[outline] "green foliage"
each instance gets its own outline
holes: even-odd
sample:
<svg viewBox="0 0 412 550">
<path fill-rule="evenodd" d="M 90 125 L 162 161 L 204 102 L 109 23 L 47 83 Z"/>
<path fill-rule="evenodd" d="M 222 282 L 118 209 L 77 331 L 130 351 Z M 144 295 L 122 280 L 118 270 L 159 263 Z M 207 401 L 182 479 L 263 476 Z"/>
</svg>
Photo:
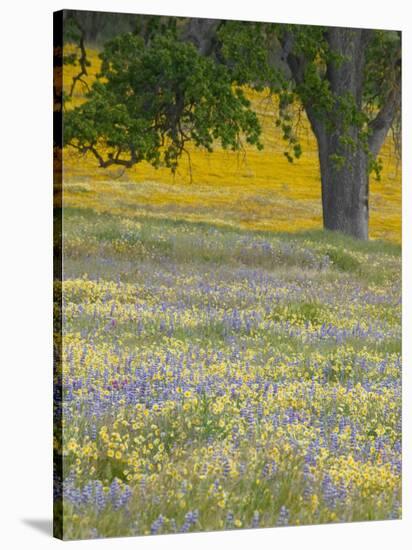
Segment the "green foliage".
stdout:
<svg viewBox="0 0 412 550">
<path fill-rule="evenodd" d="M 182 19 L 175 17 L 162 17 L 150 15 L 141 15 L 136 20 L 133 34 L 140 36 L 144 39 L 145 44 L 149 43 L 157 34 L 163 34 L 168 33 L 177 36 L 177 31 L 179 22 Z"/>
<path fill-rule="evenodd" d="M 329 159 L 334 165 L 337 170 L 338 170 L 342 169 L 345 165 L 346 160 L 344 156 L 342 155 L 335 154 L 331 154 L 330 156 L 329 154 Z"/>
<path fill-rule="evenodd" d="M 270 64 L 270 51 L 274 46 L 275 34 L 272 26 L 262 23 L 234 21 L 226 21 L 218 28 L 217 37 L 219 43 L 218 56 L 223 64 L 228 67 L 233 81 L 240 85 L 248 85 L 261 92 L 266 87 L 277 85 L 276 91 L 280 91 L 280 83 L 285 84 L 282 71 Z"/>
<path fill-rule="evenodd" d="M 77 44 L 81 37 L 81 30 L 78 22 L 76 18 L 70 14 L 69 15 L 64 24 L 64 34 L 63 38 L 65 43 L 72 43 Z M 64 56 L 63 61 L 64 64 L 76 65 L 76 53 L 71 53 Z"/>
<path fill-rule="evenodd" d="M 365 53 L 366 57 L 365 78 L 363 92 L 365 105 L 369 108 L 370 116 L 373 116 L 373 111 L 382 106 L 386 97 L 396 83 L 401 70 L 400 61 L 401 38 L 399 32 L 391 31 L 375 30 L 373 34 L 372 38 Z"/>
<path fill-rule="evenodd" d="M 163 165 L 175 170 L 188 140 L 212 152 L 214 143 L 218 140 L 223 148 L 237 150 L 242 146 L 242 134 L 247 143 L 262 147 L 259 141 L 260 127 L 258 120 L 242 90 L 233 84 L 229 68 L 200 55 L 192 44 L 179 41 L 171 31 L 164 34 L 156 34 L 147 45 L 140 36 L 129 33 L 121 35 L 107 43 L 101 55 L 102 62 L 101 73 L 83 105 L 65 113 L 64 126 L 64 144 L 70 144 L 83 152 L 91 151 L 103 167 L 113 164 L 130 166 L 145 159 L 156 167 Z"/>
<path fill-rule="evenodd" d="M 350 272 L 354 272 L 358 270 L 360 266 L 359 261 L 349 253 L 341 249 L 337 248 L 331 248 L 326 251 L 327 255 L 332 262 L 334 266 L 343 271 Z"/>
</svg>

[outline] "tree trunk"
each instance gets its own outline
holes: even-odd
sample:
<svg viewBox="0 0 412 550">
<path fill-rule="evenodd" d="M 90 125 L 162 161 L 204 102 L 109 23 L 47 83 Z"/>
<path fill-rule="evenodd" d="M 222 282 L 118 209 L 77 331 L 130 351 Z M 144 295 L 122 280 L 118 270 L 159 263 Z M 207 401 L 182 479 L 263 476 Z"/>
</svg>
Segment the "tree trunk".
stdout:
<svg viewBox="0 0 412 550">
<path fill-rule="evenodd" d="M 325 34 L 330 50 L 339 56 L 339 61 L 332 56 L 326 64 L 325 80 L 335 104 L 327 113 L 320 114 L 314 107 L 318 102 L 316 97 L 307 96 L 302 101 L 318 143 L 322 191 L 323 220 L 325 229 L 336 230 L 363 240 L 368 240 L 368 231 L 369 211 L 368 204 L 369 184 L 368 157 L 359 138 L 360 127 L 351 126 L 345 103 L 351 98 L 353 106 L 362 111 L 362 92 L 363 88 L 366 45 L 370 39 L 370 31 L 361 29 L 347 29 L 336 27 L 330 27 Z M 283 46 L 287 53 L 286 59 L 297 86 L 304 86 L 308 60 L 302 55 L 293 51 L 293 35 L 289 35 L 290 45 L 285 40 Z"/>
<path fill-rule="evenodd" d="M 325 133 L 318 137 L 318 143 L 321 177 L 323 216 L 324 229 L 340 231 L 357 239 L 368 240 L 369 208 L 369 182 L 368 159 L 366 154 L 361 147 L 357 147 L 353 150 L 342 151 L 337 134 L 329 135 Z M 340 164 L 333 155 L 337 155 L 343 160 Z"/>
</svg>

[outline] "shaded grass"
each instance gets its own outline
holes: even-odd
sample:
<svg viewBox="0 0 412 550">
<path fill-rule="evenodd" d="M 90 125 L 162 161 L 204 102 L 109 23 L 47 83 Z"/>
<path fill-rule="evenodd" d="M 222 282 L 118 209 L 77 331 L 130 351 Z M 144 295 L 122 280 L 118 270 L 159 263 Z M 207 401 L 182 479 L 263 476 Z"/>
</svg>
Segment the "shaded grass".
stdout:
<svg viewBox="0 0 412 550">
<path fill-rule="evenodd" d="M 362 242 L 336 232 L 324 231 L 307 231 L 299 233 L 275 233 L 264 231 L 254 231 L 252 241 L 251 232 L 231 227 L 217 227 L 205 222 L 190 222 L 179 220 L 163 220 L 147 217 L 138 217 L 133 220 L 141 227 L 137 229 L 122 229 L 120 222 L 125 218 L 105 213 L 96 214 L 92 209 L 66 208 L 64 214 L 65 233 L 68 237 L 65 245 L 66 257 L 85 254 L 86 256 L 111 255 L 118 257 L 140 260 L 146 256 L 155 261 L 173 260 L 179 263 L 196 261 L 200 263 L 239 265 L 251 267 L 262 267 L 270 270 L 286 267 L 301 267 L 318 269 L 329 266 L 332 270 L 350 274 L 370 283 L 380 284 L 397 275 L 399 270 L 401 249 L 397 244 L 379 241 Z M 77 240 L 70 247 L 70 241 L 75 235 L 87 237 L 80 246 Z M 381 261 L 378 269 L 376 264 L 383 256 L 388 259 L 383 266 Z"/>
</svg>

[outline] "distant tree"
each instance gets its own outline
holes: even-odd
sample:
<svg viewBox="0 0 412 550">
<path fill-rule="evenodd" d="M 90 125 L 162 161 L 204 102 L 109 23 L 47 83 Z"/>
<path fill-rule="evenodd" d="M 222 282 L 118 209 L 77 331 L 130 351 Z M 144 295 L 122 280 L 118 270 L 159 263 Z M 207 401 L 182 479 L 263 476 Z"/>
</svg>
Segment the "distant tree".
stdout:
<svg viewBox="0 0 412 550">
<path fill-rule="evenodd" d="M 369 202 L 369 174 L 373 169 L 379 176 L 380 166 L 378 154 L 389 130 L 400 118 L 401 41 L 399 32 L 229 21 L 146 17 L 133 33 L 122 33 L 106 43 L 101 54 L 102 64 L 101 73 L 81 106 L 66 112 L 64 120 L 64 142 L 82 152 L 92 152 L 101 167 L 116 165 L 128 167 L 145 160 L 157 167 L 163 165 L 175 170 L 188 141 L 211 152 L 216 142 L 234 151 L 242 147 L 243 140 L 261 149 L 259 120 L 244 92 L 245 84 L 261 91 L 265 88 L 279 97 L 279 110 L 276 120 L 288 145 L 285 153 L 290 162 L 301 155 L 302 149 L 294 130 L 294 107 L 298 101 L 305 110 L 318 144 L 321 178 L 324 227 L 364 239 L 368 238 Z"/>
</svg>

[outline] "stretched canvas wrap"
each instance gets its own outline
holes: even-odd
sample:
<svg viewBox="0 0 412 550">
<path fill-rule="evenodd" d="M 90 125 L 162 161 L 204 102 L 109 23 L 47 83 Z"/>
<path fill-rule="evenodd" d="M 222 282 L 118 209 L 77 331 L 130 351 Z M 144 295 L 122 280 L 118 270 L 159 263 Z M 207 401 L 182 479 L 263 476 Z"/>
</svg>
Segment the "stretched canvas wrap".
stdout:
<svg viewBox="0 0 412 550">
<path fill-rule="evenodd" d="M 401 203 L 400 120 L 401 39 L 399 31 L 297 25 L 63 10 L 54 14 L 54 193 L 55 205 L 54 532 L 58 538 L 79 539 L 393 519 L 401 517 Z"/>
</svg>

